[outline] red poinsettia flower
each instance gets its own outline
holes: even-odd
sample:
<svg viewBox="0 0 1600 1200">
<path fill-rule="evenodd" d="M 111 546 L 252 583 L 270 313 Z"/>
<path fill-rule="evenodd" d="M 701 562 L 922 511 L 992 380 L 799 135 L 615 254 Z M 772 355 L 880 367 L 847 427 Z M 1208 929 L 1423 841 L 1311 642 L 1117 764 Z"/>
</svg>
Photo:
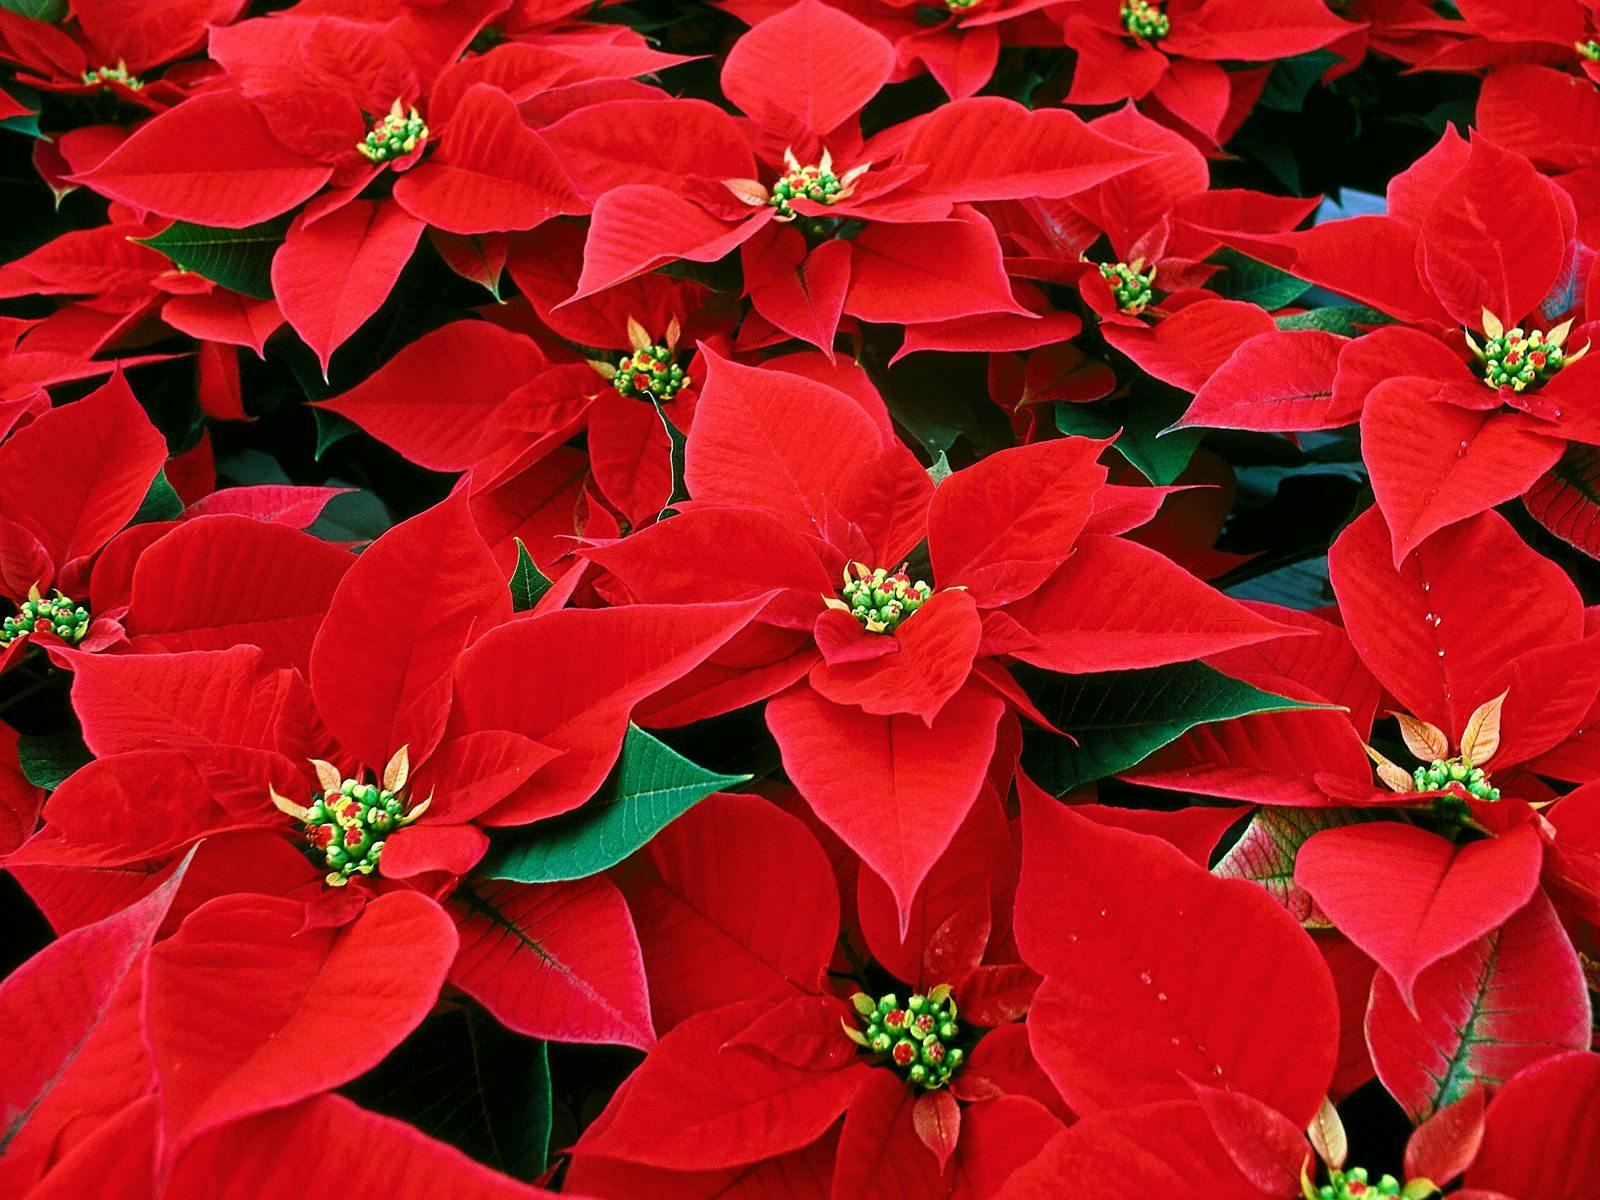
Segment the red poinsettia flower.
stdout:
<svg viewBox="0 0 1600 1200">
<path fill-rule="evenodd" d="M 1591 0 L 1555 0 L 1530 6 L 1510 0 L 1469 0 L 1459 6 L 1461 19 L 1449 44 L 1415 65 L 1425 70 L 1467 71 L 1506 64 L 1538 62 L 1586 73 L 1594 82 L 1600 82 L 1600 16 Z"/>
<path fill-rule="evenodd" d="M 1153 516 L 1161 494 L 1106 486 L 1101 443 L 1070 438 L 999 452 L 938 485 L 891 433 L 880 400 L 709 356 L 708 377 L 687 446 L 685 481 L 692 500 L 672 519 L 585 554 L 610 572 L 634 600 L 685 604 L 746 602 L 749 628 L 650 708 L 655 720 L 683 723 L 773 696 L 766 715 L 791 777 L 823 820 L 890 885 L 902 912 L 972 806 L 995 747 L 995 731 L 1008 704 L 1032 710 L 1002 664 L 1013 659 L 1065 673 L 1153 666 L 1262 640 L 1285 630 L 1214 592 L 1158 554 L 1115 536 Z M 901 565 L 927 538 L 931 584 Z"/>
<path fill-rule="evenodd" d="M 310 598 L 313 612 L 327 608 L 310 649 L 309 680 L 252 646 L 79 660 L 73 702 L 96 758 L 51 794 L 44 829 L 7 862 L 24 880 L 41 882 L 39 901 L 60 925 L 73 925 L 150 887 L 153 877 L 120 871 L 131 863 L 168 865 L 201 839 L 199 887 L 291 897 L 320 923 L 344 924 L 376 898 L 400 891 L 448 901 L 463 938 L 450 977 L 514 1028 L 546 1036 L 647 1045 L 653 1039 L 638 958 L 612 949 L 636 945 L 621 895 L 603 876 L 556 885 L 457 884 L 488 847 L 482 826 L 524 824 L 569 811 L 594 794 L 617 756 L 633 705 L 704 659 L 743 623 L 737 607 L 556 612 L 513 622 L 507 582 L 472 523 L 463 493 L 380 537 L 340 579 L 331 599 Z M 541 954 L 568 956 L 560 987 L 529 989 L 525 972 L 505 970 L 505 953 L 537 974 L 545 961 L 517 931 L 549 925 Z M 58 896 L 51 870 L 76 867 L 77 893 Z M 208 569 L 198 548 L 183 559 L 197 573 Z"/>
<path fill-rule="evenodd" d="M 1166 5 L 1150 0 L 1078 0 L 1061 8 L 1063 38 L 1078 53 L 1068 104 L 1109 104 L 1149 98 L 1152 111 L 1167 114 L 1208 148 L 1220 146 L 1244 118 L 1265 80 L 1265 73 L 1234 75 L 1224 68 L 1223 62 L 1262 63 L 1323 48 L 1350 34 L 1352 28 L 1317 0 L 1271 0 L 1266 4 L 1234 0 L 1174 0 Z"/>
<path fill-rule="evenodd" d="M 992 228 L 965 201 L 1070 194 L 1128 168 L 1144 156 L 1087 130 L 1077 117 L 1063 111 L 1036 111 L 995 97 L 959 101 L 863 143 L 858 114 L 892 76 L 895 52 L 883 36 L 837 9 L 806 0 L 758 24 L 735 44 L 722 69 L 723 91 L 748 117 L 742 123 L 704 101 L 624 100 L 592 105 L 545 130 L 593 214 L 576 300 L 677 259 L 708 263 L 741 248 L 746 290 L 757 313 L 782 332 L 829 350 L 842 313 L 866 321 L 918 324 L 995 313 L 1028 314 L 1011 295 Z M 780 93 L 770 86 L 774 77 L 789 80 Z"/>
<path fill-rule="evenodd" d="M 1350 217 L 1296 233 L 1231 237 L 1233 243 L 1301 277 L 1375 307 L 1396 321 L 1349 341 L 1319 330 L 1271 331 L 1245 342 L 1200 390 L 1184 423 L 1275 431 L 1333 428 L 1360 418 L 1363 454 L 1379 505 L 1393 535 L 1396 564 L 1433 532 L 1523 493 L 1558 460 L 1569 441 L 1600 442 L 1600 430 L 1585 398 L 1600 365 L 1583 360 L 1591 332 L 1589 324 L 1574 326 L 1592 253 L 1574 240 L 1574 209 L 1566 192 L 1540 175 L 1527 160 L 1476 136 L 1470 143 L 1449 131 L 1437 146 L 1388 186 L 1388 214 Z"/>
</svg>

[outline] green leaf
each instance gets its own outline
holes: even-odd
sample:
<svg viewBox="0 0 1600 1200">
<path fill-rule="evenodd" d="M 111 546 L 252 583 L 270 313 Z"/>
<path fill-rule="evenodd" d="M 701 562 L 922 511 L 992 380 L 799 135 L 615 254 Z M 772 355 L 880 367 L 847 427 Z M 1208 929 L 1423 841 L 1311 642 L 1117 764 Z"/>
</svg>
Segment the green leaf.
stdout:
<svg viewBox="0 0 1600 1200">
<path fill-rule="evenodd" d="M 236 292 L 262 299 L 272 298 L 270 269 L 273 256 L 283 241 L 290 221 L 286 216 L 240 229 L 213 228 L 179 221 L 153 237 L 135 240 L 160 251 L 180 267 L 203 276 Z"/>
<path fill-rule="evenodd" d="M 334 496 L 307 532 L 323 540 L 335 542 L 372 542 L 394 524 L 393 517 L 385 503 L 373 492 L 362 489 Z M 327 482 L 332 486 L 341 486 L 342 480 L 331 479 Z"/>
<path fill-rule="evenodd" d="M 489 877 L 530 883 L 584 878 L 614 866 L 646 844 L 661 829 L 708 795 L 748 781 L 750 775 L 723 775 L 702 769 L 638 727 L 630 725 L 617 766 L 596 798 L 570 814 L 496 836 L 479 872 Z"/>
<path fill-rule="evenodd" d="M 553 1111 L 547 1043 L 512 1033 L 472 1005 L 440 1011 L 427 1020 L 373 1070 L 342 1089 L 349 1098 L 384 1115 L 399 1118 L 489 1166 L 529 1183 L 547 1168 Z"/>
<path fill-rule="evenodd" d="M 1230 248 L 1225 247 L 1212 254 L 1207 262 L 1223 267 L 1207 282 L 1207 287 L 1222 297 L 1254 304 L 1271 311 L 1290 305 L 1311 288 L 1309 283 Z"/>
<path fill-rule="evenodd" d="M 1198 661 L 1143 670 L 1067 676 L 1026 668 L 1018 670 L 1024 686 L 1045 717 L 1076 739 L 1077 743 L 1040 730 L 1028 732 L 1023 760 L 1033 780 L 1058 796 L 1077 787 L 1125 771 L 1196 726 L 1258 713 L 1324 707 L 1292 701 L 1230 678 Z"/>
<path fill-rule="evenodd" d="M 177 520 L 184 512 L 184 504 L 171 485 L 163 467 L 156 474 L 141 505 L 130 521 L 130 525 L 161 521 Z"/>
<path fill-rule="evenodd" d="M 42 99 L 36 90 L 12 81 L 7 83 L 6 90 L 17 102 L 34 111 L 0 121 L 0 128 L 23 134 L 34 139 L 44 140 L 45 136 L 40 129 L 39 120 Z M 6 7 L 4 0 L 0 0 L 0 7 Z M 56 201 L 59 208 L 60 199 L 59 194 Z"/>
<path fill-rule="evenodd" d="M 1188 465 L 1206 431 L 1196 428 L 1162 432 L 1182 415 L 1187 397 L 1141 394 L 1109 410 L 1090 405 L 1061 403 L 1055 404 L 1055 422 L 1059 431 L 1067 435 L 1103 438 L 1118 435 L 1113 447 L 1151 482 L 1159 486 L 1171 485 Z"/>
<path fill-rule="evenodd" d="M 515 612 L 531 611 L 553 584 L 538 568 L 521 539 L 515 538 L 517 549 L 517 562 L 509 583 Z"/>
<path fill-rule="evenodd" d="M 1294 113 L 1302 112 L 1306 97 L 1330 65 L 1340 60 L 1328 50 L 1318 50 L 1276 62 L 1257 102 L 1258 107 Z"/>
<path fill-rule="evenodd" d="M 57 22 L 67 15 L 69 7 L 67 0 L 0 0 L 0 7 L 28 18 L 46 22 Z"/>
<path fill-rule="evenodd" d="M 93 757 L 77 729 L 51 734 L 22 734 L 18 742 L 18 758 L 24 776 L 32 785 L 53 791 L 74 772 L 91 761 Z"/>
<path fill-rule="evenodd" d="M 1308 309 L 1304 312 L 1276 317 L 1275 322 L 1281 330 L 1322 330 L 1345 336 L 1357 336 L 1368 327 L 1395 323 L 1393 318 L 1372 307 L 1363 305 L 1341 305 Z"/>
<path fill-rule="evenodd" d="M 348 418 L 330 409 L 317 407 L 311 409 L 316 429 L 316 443 L 313 457 L 319 462 L 327 451 L 343 439 L 360 432 L 360 427 Z"/>
<path fill-rule="evenodd" d="M 672 487 L 667 503 L 660 515 L 663 519 L 670 515 L 676 505 L 687 501 L 690 497 L 684 481 L 686 461 L 686 436 L 666 414 L 662 405 L 653 393 L 646 392 L 669 438 Z"/>
<path fill-rule="evenodd" d="M 1294 881 L 1295 858 L 1301 845 L 1316 833 L 1331 828 L 1362 822 L 1370 818 L 1356 809 L 1264 808 L 1257 811 L 1238 841 L 1211 871 L 1219 877 L 1244 879 L 1261 885 L 1293 916 L 1308 928 L 1329 928 L 1333 927 L 1309 894 Z"/>
</svg>

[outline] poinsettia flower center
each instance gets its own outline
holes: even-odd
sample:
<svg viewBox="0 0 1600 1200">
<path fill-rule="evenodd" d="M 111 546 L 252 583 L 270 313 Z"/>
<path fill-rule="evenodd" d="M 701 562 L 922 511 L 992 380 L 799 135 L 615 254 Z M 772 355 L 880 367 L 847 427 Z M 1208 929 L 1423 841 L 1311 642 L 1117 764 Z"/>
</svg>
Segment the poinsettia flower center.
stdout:
<svg viewBox="0 0 1600 1200">
<path fill-rule="evenodd" d="M 1121 9 L 1121 18 L 1129 35 L 1148 41 L 1156 41 L 1168 36 L 1171 26 L 1169 17 L 1155 4 L 1147 0 L 1124 0 Z"/>
<path fill-rule="evenodd" d="M 38 633 L 51 633 L 71 645 L 79 644 L 88 632 L 90 621 L 89 611 L 56 589 L 50 597 L 41 596 L 37 587 L 30 589 L 30 597 L 21 603 L 17 614 L 0 621 L 0 647 L 7 647 L 19 639 Z"/>
<path fill-rule="evenodd" d="M 626 397 L 641 397 L 648 393 L 664 403 L 674 398 L 681 389 L 693 382 L 681 366 L 676 363 L 674 351 L 665 344 L 653 343 L 622 357 L 617 364 L 611 382 L 616 391 Z"/>
<path fill-rule="evenodd" d="M 1478 362 L 1486 386 L 1496 389 L 1507 386 L 1517 393 L 1536 388 L 1587 351 L 1587 346 L 1575 354 L 1568 354 L 1564 346 L 1572 321 L 1567 321 L 1547 332 L 1536 330 L 1529 332 L 1520 327 L 1505 328 L 1501 321 L 1485 310 L 1482 316 L 1484 339 L 1481 345 L 1467 331 L 1466 340 Z"/>
<path fill-rule="evenodd" d="M 1468 793 L 1481 800 L 1499 800 L 1501 795 L 1500 790 L 1491 786 L 1487 774 L 1481 767 L 1476 767 L 1465 755 L 1449 759 L 1435 759 L 1426 765 L 1414 768 L 1413 777 L 1417 791 L 1442 791 L 1453 783 L 1461 785 Z"/>
<path fill-rule="evenodd" d="M 142 80 L 128 72 L 124 61 L 120 60 L 115 66 L 104 66 L 85 70 L 82 75 L 83 84 L 92 86 L 98 84 L 103 85 L 114 82 L 134 91 L 142 90 L 145 85 Z"/>
<path fill-rule="evenodd" d="M 1356 1166 L 1348 1171 L 1330 1170 L 1329 1182 L 1313 1191 L 1308 1184 L 1303 1191 L 1308 1200 L 1377 1200 L 1381 1197 L 1398 1197 L 1403 1194 L 1400 1182 L 1393 1176 L 1384 1173 L 1376 1182 L 1370 1182 L 1368 1170 Z"/>
<path fill-rule="evenodd" d="M 1130 315 L 1139 315 L 1153 298 L 1153 281 L 1157 270 L 1153 264 L 1147 272 L 1142 270 L 1144 263 L 1142 259 L 1137 259 L 1130 263 L 1099 264 L 1099 274 L 1108 282 L 1120 310 Z"/>
<path fill-rule="evenodd" d="M 313 794 L 310 806 L 301 806 L 271 790 L 271 799 L 277 808 L 301 823 L 309 854 L 328 870 L 323 880 L 328 886 L 343 887 L 356 875 L 371 875 L 377 868 L 387 837 L 419 819 L 429 806 L 432 797 L 408 809 L 403 787 L 409 768 L 404 747 L 387 766 L 382 783 L 368 783 L 355 778 L 345 778 L 329 763 L 313 760 L 323 790 Z"/>
<path fill-rule="evenodd" d="M 851 998 L 862 1025 L 860 1032 L 846 1028 L 854 1041 L 878 1055 L 911 1084 L 930 1091 L 944 1086 L 965 1060 L 965 1051 L 955 1044 L 961 1035 L 956 1006 L 948 985 L 940 985 L 926 994 L 912 994 L 902 1008 L 896 995 L 889 993 L 875 1000 L 861 992 Z"/>
<path fill-rule="evenodd" d="M 1579 56 L 1591 62 L 1600 62 L 1600 41 L 1591 38 L 1586 40 L 1574 43 L 1574 47 Z"/>
<path fill-rule="evenodd" d="M 791 202 L 797 199 L 805 199 L 829 206 L 841 198 L 845 186 L 830 168 L 815 164 L 791 170 L 774 183 L 767 203 L 776 209 L 781 218 L 791 218 L 795 215 Z"/>
<path fill-rule="evenodd" d="M 892 573 L 881 567 L 870 569 L 863 563 L 851 562 L 845 569 L 839 600 L 830 599 L 829 606 L 847 610 L 871 633 L 892 633 L 933 595 L 933 588 L 924 581 L 910 579 L 904 564 Z"/>
<path fill-rule="evenodd" d="M 397 99 L 387 114 L 376 122 L 361 143 L 356 146 L 357 150 L 375 164 L 383 164 L 413 152 L 428 136 L 430 131 L 414 105 L 406 112 Z"/>
<path fill-rule="evenodd" d="M 946 0 L 946 5 L 952 12 L 957 13 L 964 12 L 977 6 L 983 0 Z"/>
</svg>

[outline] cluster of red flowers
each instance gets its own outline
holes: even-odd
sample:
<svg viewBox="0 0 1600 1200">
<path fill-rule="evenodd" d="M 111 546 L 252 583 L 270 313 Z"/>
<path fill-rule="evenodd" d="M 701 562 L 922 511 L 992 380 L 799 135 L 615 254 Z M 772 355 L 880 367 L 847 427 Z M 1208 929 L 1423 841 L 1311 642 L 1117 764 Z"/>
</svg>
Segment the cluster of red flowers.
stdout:
<svg viewBox="0 0 1600 1200">
<path fill-rule="evenodd" d="M 676 1200 L 1186 1200 L 1593 1200 L 1600 1192 L 1600 609 L 1600 209 L 1600 5 L 1588 0 L 315 0 L 0 0 L 0 129 L 16 202 L 0 267 L 0 854 L 8 918 L 34 950 L 0 982 L 0 1194 L 33 1200 L 500 1200 L 551 1195 Z"/>
</svg>

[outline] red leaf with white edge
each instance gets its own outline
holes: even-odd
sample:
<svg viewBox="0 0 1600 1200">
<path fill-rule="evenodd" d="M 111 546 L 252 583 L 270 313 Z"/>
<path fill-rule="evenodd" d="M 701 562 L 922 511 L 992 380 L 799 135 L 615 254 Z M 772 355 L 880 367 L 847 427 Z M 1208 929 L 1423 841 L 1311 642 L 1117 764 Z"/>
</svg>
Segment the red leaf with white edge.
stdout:
<svg viewBox="0 0 1600 1200">
<path fill-rule="evenodd" d="M 851 246 L 848 242 L 833 239 L 809 251 L 801 235 L 787 225 L 768 225 L 741 248 L 746 287 L 754 309 L 780 330 L 831 353 L 850 279 Z"/>
<path fill-rule="evenodd" d="M 1036 1055 L 1068 1104 L 1080 1113 L 1190 1095 L 1186 1079 L 1245 1093 L 1302 1124 L 1318 1109 L 1332 1075 L 1338 1022 L 1336 997 L 1328 970 L 1309 938 L 1273 899 L 1251 884 L 1214 878 L 1160 840 L 1094 823 L 1042 796 L 1023 795 L 1023 875 L 1017 898 L 1017 940 L 1025 962 L 1046 976 L 1029 1014 L 1028 1027 Z M 1247 956 L 1233 952 L 1241 944 L 1253 948 Z"/>
<path fill-rule="evenodd" d="M 1031 110 L 1012 100 L 988 95 L 944 105 L 920 120 L 895 162 L 902 164 L 923 164 L 927 169 L 914 180 L 917 191 L 942 195 L 956 201 L 1021 200 L 1064 197 L 1085 191 L 1150 159 L 1149 153 L 1107 137 L 1063 108 Z"/>
<path fill-rule="evenodd" d="M 1245 1094 L 1190 1081 L 1190 1086 L 1210 1121 L 1213 1132 L 1242 1174 L 1267 1195 L 1291 1196 L 1299 1182 L 1301 1167 L 1312 1157 L 1305 1133 L 1285 1116 L 1254 1098 Z"/>
<path fill-rule="evenodd" d="M 892 889 L 904 928 L 914 895 L 974 804 L 993 753 L 1004 702 L 985 689 L 970 686 L 951 699 L 930 726 L 912 715 L 877 716 L 830 702 L 803 685 L 772 699 L 767 708 L 768 727 L 778 743 L 787 773 L 822 821 L 837 833 Z"/>
<path fill-rule="evenodd" d="M 1374 494 L 1393 534 L 1393 559 L 1397 565 L 1432 533 L 1523 494 L 1561 458 L 1566 442 L 1539 431 L 1547 427 L 1520 413 L 1469 410 L 1449 401 L 1452 390 L 1477 389 L 1472 385 L 1404 376 L 1382 382 L 1369 393 L 1361 419 L 1363 453 L 1370 472 Z"/>
<path fill-rule="evenodd" d="M 922 324 L 997 313 L 1031 314 L 1015 300 L 1004 268 L 999 241 L 992 226 L 984 218 L 975 215 L 913 224 L 870 223 L 853 241 L 851 280 L 844 307 L 846 312 L 864 321 L 897 324 Z"/>
<path fill-rule="evenodd" d="M 585 1148 L 602 1157 L 676 1170 L 710 1170 L 762 1161 L 815 1142 L 838 1118 L 864 1083 L 876 1073 L 863 1062 L 821 1072 L 788 1065 L 747 1047 L 728 1047 L 728 1042 L 771 1008 L 764 1000 L 725 1005 L 692 1017 L 664 1036 L 614 1100 L 604 1125 L 585 1139 Z"/>
<path fill-rule="evenodd" d="M 58 572 L 69 563 L 97 551 L 134 516 L 167 456 L 167 446 L 119 373 L 84 399 L 48 411 L 0 443 L 0 510 L 36 537 Z"/>
<path fill-rule="evenodd" d="M 723 91 L 746 115 L 779 135 L 809 134 L 820 139 L 857 114 L 889 80 L 895 68 L 895 49 L 881 33 L 833 7 L 811 0 L 801 0 L 760 21 L 734 43 L 721 70 Z"/>
<path fill-rule="evenodd" d="M 616 886 L 603 874 L 576 881 L 529 885 L 505 882 L 480 882 L 458 889 L 450 903 L 461 933 L 461 952 L 450 972 L 450 981 L 484 1005 L 499 1021 L 520 1033 L 554 1041 L 627 1045 L 646 1049 L 654 1042 L 642 957 L 627 906 Z"/>
<path fill-rule="evenodd" d="M 317 192 L 331 177 L 331 168 L 293 151 L 279 142 L 256 107 L 235 92 L 217 91 L 200 94 L 152 119 L 86 172 L 74 178 L 99 193 L 134 208 L 208 226 L 242 228 L 285 213 Z"/>
<path fill-rule="evenodd" d="M 508 397 L 545 366 L 544 358 L 531 338 L 485 321 L 470 320 L 451 323 L 412 342 L 355 388 L 320 405 L 348 418 L 419 465 L 434 471 L 455 472 L 471 468 L 501 446 L 509 420 Z"/>
<path fill-rule="evenodd" d="M 560 751 L 562 755 L 479 820 L 486 825 L 517 825 L 569 811 L 592 797 L 617 759 L 633 707 L 699 666 L 744 627 L 761 604 L 635 605 L 606 609 L 567 609 L 509 622 L 476 641 L 457 664 L 451 734 L 477 729 L 508 729 Z"/>
<path fill-rule="evenodd" d="M 1084 438 L 1063 438 L 1002 450 L 946 478 L 935 493 L 929 510 L 929 549 L 936 578 L 942 587 L 965 586 L 986 607 L 1009 603 L 1038 588 L 1068 556 L 1094 506 L 1107 470 L 1097 461 L 1106 443 Z"/>
<path fill-rule="evenodd" d="M 1389 975 L 1376 975 L 1366 1022 L 1367 1038 L 1379 1078 L 1415 1123 L 1462 1098 L 1477 1080 L 1492 1089 L 1535 1062 L 1569 1050 L 1587 1049 L 1590 1038 L 1590 1006 L 1581 963 L 1550 902 L 1538 892 L 1533 900 L 1497 929 L 1427 968 L 1416 981 L 1413 1016 Z"/>
<path fill-rule="evenodd" d="M 1330 429 L 1353 423 L 1360 415 L 1360 407 L 1337 403 L 1334 394 L 1334 379 L 1339 352 L 1349 340 L 1320 330 L 1279 331 L 1252 336 L 1201 386 L 1180 425 L 1276 432 Z"/>
<path fill-rule="evenodd" d="M 397 892 L 373 899 L 354 923 L 343 928 L 305 928 L 305 906 L 280 897 L 257 895 L 222 896 L 194 911 L 175 934 L 152 952 L 144 1008 L 146 1030 L 160 1085 L 164 1152 L 169 1162 L 196 1136 L 234 1121 L 312 1096 L 348 1081 L 380 1062 L 433 1008 L 458 943 L 450 921 L 435 903 L 417 893 Z M 354 1014 L 379 1014 L 382 1019 L 360 1022 L 359 1036 L 337 1037 L 338 1053 L 329 1053 L 330 1030 L 349 1030 Z"/>
<path fill-rule="evenodd" d="M 0 1150 L 11 1145 L 110 1015 L 115 994 L 143 965 L 147 952 L 174 899 L 184 874 L 181 868 L 161 886 L 136 903 L 96 923 L 72 930 L 17 968 L 0 986 L 0 1017 L 9 1035 L 27 1046 L 27 1053 L 6 1055 L 0 1062 Z"/>
<path fill-rule="evenodd" d="M 1195 393 L 1221 368 L 1241 345 L 1259 335 L 1276 331 L 1272 318 L 1257 306 L 1233 300 L 1202 300 L 1186 306 L 1154 326 L 1106 324 L 1101 328 L 1108 342 L 1127 355 L 1147 373 L 1164 382 Z"/>
<path fill-rule="evenodd" d="M 1439 725 L 1457 745 L 1472 711 L 1506 686 L 1499 678 L 1507 662 L 1527 653 L 1565 644 L 1575 646 L 1584 633 L 1582 599 L 1563 569 L 1534 552 L 1501 516 L 1489 512 L 1435 534 L 1396 570 L 1392 565 L 1389 534 L 1381 514 L 1373 508 L 1348 525 L 1329 553 L 1329 573 L 1351 641 L 1367 666 L 1406 712 Z M 1515 724 L 1517 705 L 1512 700 L 1508 726 Z"/>
<path fill-rule="evenodd" d="M 1457 321 L 1473 329 L 1481 328 L 1481 314 L 1486 308 L 1509 327 L 1529 313 L 1546 297 L 1561 271 L 1567 251 L 1567 238 L 1552 187 L 1525 158 L 1476 135 L 1464 165 L 1441 191 L 1434 194 L 1421 229 L 1419 267 L 1447 312 Z"/>
<path fill-rule="evenodd" d="M 1520 1198 L 1537 1197 L 1541 1200 L 1586 1200 L 1594 1194 L 1594 1163 L 1600 1160 L 1600 1054 L 1576 1052 L 1549 1059 L 1520 1073 L 1493 1097 L 1486 1113 L 1484 1143 L 1466 1175 L 1467 1187 L 1490 1189 Z"/>
<path fill-rule="evenodd" d="M 1116 537 L 1084 537 L 1060 569 L 1036 591 L 1006 609 L 1035 638 L 1032 645 L 1015 651 L 1016 657 L 1045 669 L 1070 674 L 1151 667 L 1203 657 L 1293 633 L 1292 628 L 1273 622 L 1208 586 L 1154 550 Z"/>
<path fill-rule="evenodd" d="M 1473 1084 L 1462 1098 L 1438 1110 L 1415 1130 L 1408 1140 L 1404 1156 L 1405 1173 L 1408 1178 L 1426 1178 L 1443 1187 L 1457 1179 L 1477 1156 L 1483 1140 L 1488 1092 L 1482 1084 Z"/>
<path fill-rule="evenodd" d="M 385 532 L 357 560 L 335 592 L 311 652 L 310 679 L 324 723 L 356 761 L 378 771 L 401 746 L 408 746 L 413 761 L 422 761 L 437 744 L 448 716 L 451 676 L 458 657 L 474 636 L 513 615 L 509 589 L 472 519 L 465 492 Z"/>
<path fill-rule="evenodd" d="M 1533 827 L 1524 825 L 1503 836 L 1458 847 L 1428 831 L 1394 822 L 1379 822 L 1326 830 L 1305 841 L 1297 855 L 1294 881 L 1307 890 L 1335 926 L 1392 976 L 1402 999 L 1414 1004 L 1417 979 L 1426 968 L 1488 934 L 1528 902 L 1539 880 L 1544 845 Z M 1371 887 L 1374 877 L 1385 880 L 1381 890 Z"/>
<path fill-rule="evenodd" d="M 838 938 L 839 902 L 837 885 L 824 852 L 802 822 L 761 798 L 717 794 L 700 803 L 657 834 L 646 852 L 655 873 L 625 885 L 651 987 L 651 1006 L 659 1029 L 669 1030 L 694 1013 L 734 1000 L 780 1000 L 816 989 Z"/>
<path fill-rule="evenodd" d="M 921 1138 L 915 1116 L 919 1095 L 891 1070 L 871 1070 L 846 1112 L 835 1162 L 832 1194 L 839 1197 L 916 1196 L 935 1195 L 941 1193 L 940 1164 Z"/>
<path fill-rule="evenodd" d="M 1295 882 L 1294 873 L 1296 854 L 1306 840 L 1325 829 L 1339 827 L 1364 819 L 1358 809 L 1299 810 L 1263 808 L 1254 815 L 1241 837 L 1213 869 L 1213 873 L 1222 878 L 1239 878 L 1258 884 L 1276 898 L 1297 921 L 1309 928 L 1330 928 L 1331 923 L 1306 890 Z"/>
<path fill-rule="evenodd" d="M 307 225 L 303 216 L 295 222 L 273 259 L 271 270 L 272 290 L 285 319 L 316 354 L 326 376 L 330 355 L 363 325 L 384 302 L 415 249 L 424 225 L 394 203 L 357 199 Z"/>
<path fill-rule="evenodd" d="M 238 645 L 256 645 L 302 672 L 307 669 L 314 637 L 341 579 L 357 560 L 344 550 L 291 527 L 241 516 L 221 515 L 188 520 L 145 550 L 134 568 L 128 613 L 122 620 L 136 651 L 222 650 Z"/>
<path fill-rule="evenodd" d="M 1203 1108 L 1191 1098 L 1086 1116 L 1055 1137 L 1038 1156 L 1013 1174 L 995 1196 L 995 1200 L 1053 1200 L 1070 1195 L 1074 1200 L 1127 1200 L 1129 1196 L 1160 1197 L 1164 1200 L 1261 1200 L 1261 1193 L 1242 1176 L 1214 1135 Z"/>
<path fill-rule="evenodd" d="M 436 138 L 437 146 L 420 164 L 400 176 L 394 187 L 394 202 L 418 220 L 453 234 L 471 234 L 532 229 L 557 215 L 576 215 L 584 210 L 556 156 L 537 131 L 524 124 L 510 96 L 488 84 L 470 87 Z"/>
<path fill-rule="evenodd" d="M 862 457 L 883 445 L 877 426 L 853 399 L 824 384 L 789 373 L 745 366 L 707 352 L 707 378 L 700 394 L 686 450 L 685 483 L 695 500 L 771 510 L 814 537 L 826 532 L 830 495 Z"/>
</svg>

